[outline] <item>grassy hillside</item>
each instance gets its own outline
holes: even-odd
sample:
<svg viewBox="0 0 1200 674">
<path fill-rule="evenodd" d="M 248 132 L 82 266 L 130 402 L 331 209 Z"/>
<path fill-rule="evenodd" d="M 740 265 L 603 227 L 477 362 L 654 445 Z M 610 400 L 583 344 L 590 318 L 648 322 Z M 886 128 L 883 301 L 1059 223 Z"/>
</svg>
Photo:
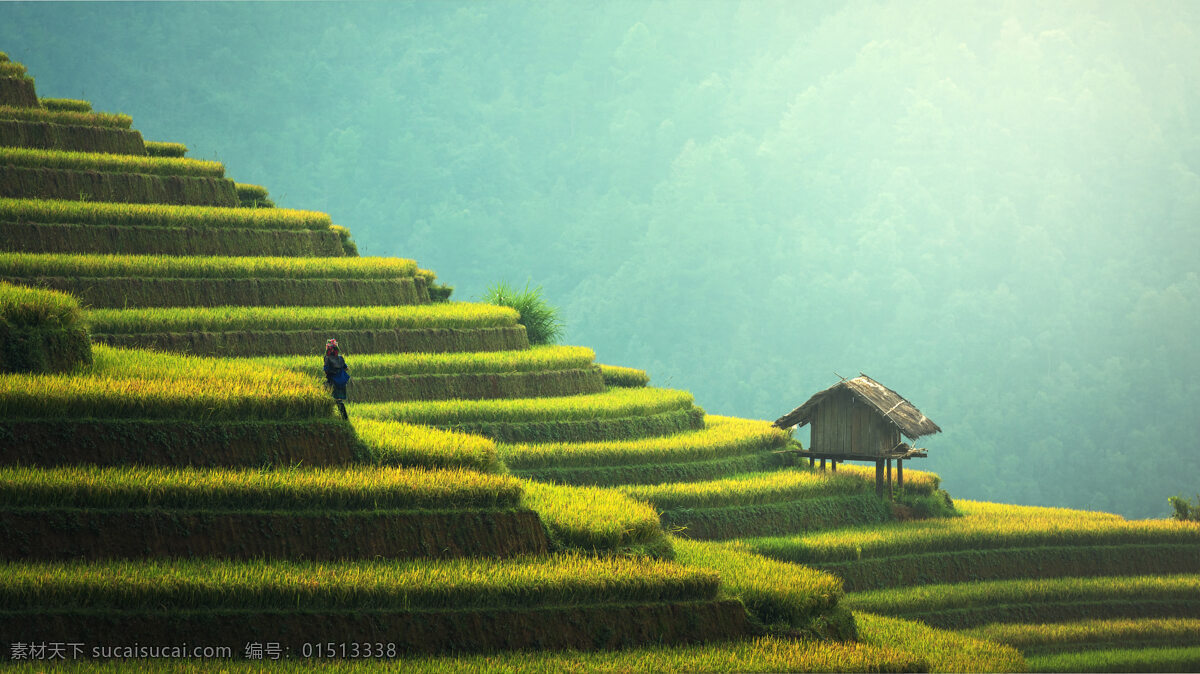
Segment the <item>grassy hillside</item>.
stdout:
<svg viewBox="0 0 1200 674">
<path fill-rule="evenodd" d="M 92 112 L 84 102 L 36 98 L 22 71 L 10 65 L 0 135 L 0 315 L 8 335 L 0 381 L 0 533 L 9 543 L 0 554 L 0 640 L 9 643 L 87 638 L 111 643 L 272 643 L 293 649 L 293 668 L 332 663 L 313 643 L 371 642 L 390 664 L 415 669 L 724 671 L 1017 671 L 1026 667 L 1190 665 L 1200 593 L 1200 533 L 1185 524 L 1128 521 L 1106 514 L 951 501 L 934 473 L 908 470 L 903 490 L 876 495 L 873 469 L 842 465 L 835 474 L 797 461 L 789 434 L 762 421 L 707 415 L 688 392 L 649 386 L 645 371 L 597 363 L 591 348 L 531 345 L 514 309 L 446 300 L 450 289 L 412 259 L 359 257 L 347 233 L 323 213 L 275 208 L 263 187 L 232 181 L 221 164 L 186 159 L 182 144 L 121 140 L 127 117 Z M 350 371 L 348 422 L 336 416 L 321 367 L 327 338 L 338 338 Z M 75 184 L 84 173 L 110 190 L 85 200 L 42 187 Z M 221 180 L 232 201 L 223 204 L 192 182 Z M 1073 644 L 1089 644 L 1085 659 L 1061 660 Z M 183 663 L 140 660 L 138 667 L 167 670 Z M 380 662 L 338 662 L 347 669 L 371 668 Z"/>
</svg>

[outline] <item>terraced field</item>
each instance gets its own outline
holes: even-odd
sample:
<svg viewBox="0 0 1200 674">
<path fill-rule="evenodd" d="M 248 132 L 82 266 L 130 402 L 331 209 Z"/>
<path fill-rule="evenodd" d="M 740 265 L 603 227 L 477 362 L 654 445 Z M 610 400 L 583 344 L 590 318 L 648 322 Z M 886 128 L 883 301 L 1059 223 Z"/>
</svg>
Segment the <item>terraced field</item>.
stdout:
<svg viewBox="0 0 1200 674">
<path fill-rule="evenodd" d="M 451 290 L 411 259 L 361 257 L 348 232 L 323 213 L 275 207 L 265 187 L 234 181 L 220 164 L 187 159 L 184 144 L 143 140 L 126 115 L 96 112 L 84 101 L 39 98 L 24 69 L 0 53 L 0 439 L 0 604 L 0 641 L 96 641 L 278 643 L 299 654 L 284 669 L 400 667 L 417 671 L 480 668 L 502 671 L 1015 671 L 1023 669 L 1193 667 L 1199 646 L 1200 532 L 1169 522 L 1128 522 L 1114 515 L 958 501 L 954 512 L 935 474 L 909 470 L 894 503 L 875 495 L 873 471 L 843 464 L 835 474 L 794 463 L 788 434 L 765 422 L 707 415 L 688 392 L 652 387 L 644 370 L 596 363 L 591 348 L 531 346 L 516 310 L 448 300 Z M 323 344 L 336 336 L 351 368 L 349 423 L 335 417 L 321 369 Z M 383 661 L 335 663 L 304 645 L 367 641 L 384 645 Z M 195 662 L 139 661 L 138 668 L 170 670 Z"/>
</svg>

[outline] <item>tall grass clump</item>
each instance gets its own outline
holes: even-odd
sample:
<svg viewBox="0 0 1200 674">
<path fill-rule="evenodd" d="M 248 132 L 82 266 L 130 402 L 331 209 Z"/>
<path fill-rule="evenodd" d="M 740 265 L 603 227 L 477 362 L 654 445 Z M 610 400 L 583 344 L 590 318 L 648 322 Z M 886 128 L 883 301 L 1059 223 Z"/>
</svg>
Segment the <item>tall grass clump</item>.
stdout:
<svg viewBox="0 0 1200 674">
<path fill-rule="evenodd" d="M 1182 521 L 1200 521 L 1200 495 L 1198 495 L 1194 501 L 1190 501 L 1181 495 L 1168 497 L 1169 504 L 1173 507 L 1173 516 L 1175 520 Z"/>
<path fill-rule="evenodd" d="M 528 283 L 520 291 L 505 281 L 501 281 L 490 287 L 484 292 L 484 301 L 495 305 L 511 307 L 517 310 L 520 315 L 519 322 L 525 326 L 530 344 L 555 344 L 562 336 L 564 325 L 560 320 L 558 309 L 552 306 L 543 298 L 541 286 L 531 289 Z"/>
<path fill-rule="evenodd" d="M 148 155 L 155 157 L 163 157 L 182 158 L 187 154 L 188 150 L 187 146 L 181 143 L 153 141 L 145 141 L 144 144 Z"/>
<path fill-rule="evenodd" d="M 78 303 L 73 296 L 53 291 L 38 290 L 0 282 L 0 373 L 29 373 L 62 372 L 93 361 L 90 338 L 82 319 Z"/>
</svg>

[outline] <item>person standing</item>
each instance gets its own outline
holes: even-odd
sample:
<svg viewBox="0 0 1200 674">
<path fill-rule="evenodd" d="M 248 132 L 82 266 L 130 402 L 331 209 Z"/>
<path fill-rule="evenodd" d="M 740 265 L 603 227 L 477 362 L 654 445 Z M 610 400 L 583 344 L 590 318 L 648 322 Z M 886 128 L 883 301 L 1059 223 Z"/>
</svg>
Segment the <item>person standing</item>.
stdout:
<svg viewBox="0 0 1200 674">
<path fill-rule="evenodd" d="M 327 386 L 331 387 L 333 397 L 343 419 L 348 421 L 348 415 L 345 406 L 347 395 L 346 387 L 350 379 L 347 366 L 344 359 L 340 354 L 337 339 L 328 339 L 326 346 L 326 352 L 324 362 L 324 368 Z"/>
</svg>

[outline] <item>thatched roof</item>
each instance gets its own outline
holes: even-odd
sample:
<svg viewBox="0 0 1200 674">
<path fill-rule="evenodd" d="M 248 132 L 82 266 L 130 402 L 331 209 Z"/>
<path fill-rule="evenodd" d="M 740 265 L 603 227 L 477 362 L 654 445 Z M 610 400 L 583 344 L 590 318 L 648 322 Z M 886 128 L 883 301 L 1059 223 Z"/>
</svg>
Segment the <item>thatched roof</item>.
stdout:
<svg viewBox="0 0 1200 674">
<path fill-rule="evenodd" d="M 907 437 L 912 440 L 922 436 L 940 432 L 940 427 L 929 419 L 907 400 L 895 392 L 865 375 L 843 381 L 814 395 L 804 404 L 776 420 L 773 424 L 780 428 L 788 428 L 792 426 L 802 426 L 810 422 L 812 414 L 823 399 L 844 388 L 860 400 L 874 408 L 894 425 Z"/>
</svg>

